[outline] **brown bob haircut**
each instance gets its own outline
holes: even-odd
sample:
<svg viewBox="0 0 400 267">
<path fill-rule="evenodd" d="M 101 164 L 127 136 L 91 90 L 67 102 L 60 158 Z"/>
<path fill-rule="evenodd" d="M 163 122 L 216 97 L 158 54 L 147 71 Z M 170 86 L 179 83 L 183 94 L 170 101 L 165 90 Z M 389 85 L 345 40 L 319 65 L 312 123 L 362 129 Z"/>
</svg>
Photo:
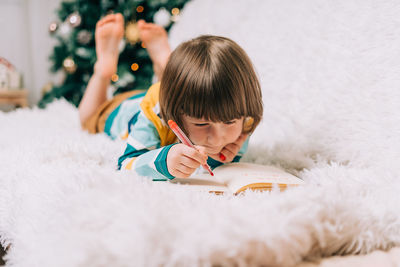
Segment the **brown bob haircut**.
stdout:
<svg viewBox="0 0 400 267">
<path fill-rule="evenodd" d="M 215 122 L 226 122 L 244 117 L 246 122 L 251 121 L 250 125 L 244 126 L 244 132 L 252 133 L 261 120 L 263 112 L 262 96 L 259 82 L 251 61 L 243 49 L 236 42 L 224 37 L 207 35 L 203 35 L 179 45 L 171 54 L 161 79 L 160 92 L 160 103 L 161 115 L 164 121 L 173 120 L 183 128 L 182 114 L 195 118 L 209 120 Z"/>
</svg>

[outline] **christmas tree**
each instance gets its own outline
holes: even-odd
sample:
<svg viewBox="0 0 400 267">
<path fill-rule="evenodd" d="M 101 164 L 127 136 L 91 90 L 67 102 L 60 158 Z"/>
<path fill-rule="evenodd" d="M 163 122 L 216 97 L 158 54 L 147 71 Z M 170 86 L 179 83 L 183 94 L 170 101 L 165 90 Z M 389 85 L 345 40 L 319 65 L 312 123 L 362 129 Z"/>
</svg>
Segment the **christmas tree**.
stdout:
<svg viewBox="0 0 400 267">
<path fill-rule="evenodd" d="M 125 36 L 121 45 L 117 72 L 112 78 L 112 90 L 114 94 L 131 90 L 148 88 L 152 82 L 153 72 L 152 63 L 144 46 L 140 41 L 136 22 L 142 18 L 147 22 L 154 22 L 164 27 L 168 32 L 171 27 L 179 18 L 180 10 L 188 0 L 71 0 L 62 2 L 58 12 L 59 22 L 54 22 L 49 25 L 49 33 L 58 40 L 50 58 L 52 65 L 51 72 L 62 72 L 63 80 L 60 85 L 52 86 L 44 90 L 39 106 L 43 107 L 55 99 L 63 97 L 74 105 L 78 106 L 90 78 L 93 72 L 93 68 L 96 58 L 94 34 L 97 21 L 104 16 L 112 12 L 123 14 L 125 21 Z"/>
</svg>

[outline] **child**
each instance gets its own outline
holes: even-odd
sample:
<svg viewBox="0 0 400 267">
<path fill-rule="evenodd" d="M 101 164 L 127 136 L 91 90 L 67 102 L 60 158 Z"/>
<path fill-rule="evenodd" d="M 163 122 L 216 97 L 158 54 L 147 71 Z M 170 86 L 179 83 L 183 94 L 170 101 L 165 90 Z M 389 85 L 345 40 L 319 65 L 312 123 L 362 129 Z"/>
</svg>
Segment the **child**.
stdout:
<svg viewBox="0 0 400 267">
<path fill-rule="evenodd" d="M 114 139 L 119 138 L 128 140 L 124 154 L 118 160 L 119 169 L 134 170 L 140 175 L 160 179 L 180 177 L 188 177 L 201 165 L 207 163 L 213 168 L 225 163 L 238 161 L 247 148 L 248 136 L 260 122 L 263 110 L 260 86 L 251 62 L 243 49 L 230 39 L 216 36 L 201 36 L 180 45 L 171 53 L 166 32 L 160 26 L 142 21 L 138 22 L 141 39 L 145 45 L 153 62 L 154 71 L 161 82 L 150 87 L 147 92 L 134 91 L 115 96 L 112 100 L 106 101 L 106 91 L 112 75 L 116 72 L 118 57 L 118 46 L 123 34 L 124 21 L 121 14 L 113 14 L 107 16 L 98 22 L 95 33 L 97 60 L 94 71 L 79 107 L 79 112 L 82 126 L 90 132 L 104 132 Z M 165 122 L 171 119 L 178 124 L 196 146 L 195 149 L 179 143 L 176 137 Z"/>
</svg>

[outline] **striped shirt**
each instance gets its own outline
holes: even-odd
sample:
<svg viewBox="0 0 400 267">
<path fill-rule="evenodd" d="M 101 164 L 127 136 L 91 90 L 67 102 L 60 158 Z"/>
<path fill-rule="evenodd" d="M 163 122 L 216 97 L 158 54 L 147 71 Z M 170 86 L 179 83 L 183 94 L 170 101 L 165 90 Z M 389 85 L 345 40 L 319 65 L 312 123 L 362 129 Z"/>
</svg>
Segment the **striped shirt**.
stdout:
<svg viewBox="0 0 400 267">
<path fill-rule="evenodd" d="M 173 145 L 177 143 L 177 138 L 160 116 L 159 97 L 159 92 L 160 84 L 157 83 L 150 87 L 147 92 L 135 95 L 123 101 L 109 116 L 106 121 L 104 132 L 109 135 L 112 139 L 122 139 L 126 140 L 126 148 L 123 154 L 118 160 L 118 169 L 131 170 L 142 176 L 150 177 L 154 180 L 163 180 L 176 178 L 168 172 L 166 159 L 169 150 Z M 246 141 L 233 161 L 235 162 L 239 161 L 244 152 L 247 150 L 248 140 Z M 222 164 L 224 164 L 209 157 L 207 161 L 212 169 Z"/>
</svg>

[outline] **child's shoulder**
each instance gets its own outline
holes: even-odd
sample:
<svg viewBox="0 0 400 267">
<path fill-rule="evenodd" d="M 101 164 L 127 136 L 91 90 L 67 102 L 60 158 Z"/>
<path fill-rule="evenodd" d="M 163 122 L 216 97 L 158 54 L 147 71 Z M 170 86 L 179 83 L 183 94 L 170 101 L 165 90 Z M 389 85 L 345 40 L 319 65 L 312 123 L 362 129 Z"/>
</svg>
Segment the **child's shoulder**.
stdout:
<svg viewBox="0 0 400 267">
<path fill-rule="evenodd" d="M 158 102 L 159 98 L 160 84 L 160 82 L 154 83 L 156 84 L 151 85 L 147 91 L 145 98 L 150 99 L 156 99 Z"/>
<path fill-rule="evenodd" d="M 149 109 L 154 111 L 155 113 L 159 113 L 155 110 L 158 105 L 159 107 L 159 96 L 160 82 L 157 83 L 153 84 L 148 90 L 141 103 L 141 105 L 142 109 L 147 110 Z"/>
<path fill-rule="evenodd" d="M 160 117 L 159 93 L 160 86 L 160 82 L 159 82 L 152 85 L 148 90 L 146 94 L 141 103 L 141 107 L 144 114 L 147 118 L 155 127 L 160 137 L 161 141 L 161 146 L 165 146 L 174 142 L 176 138 L 174 134 Z"/>
</svg>

